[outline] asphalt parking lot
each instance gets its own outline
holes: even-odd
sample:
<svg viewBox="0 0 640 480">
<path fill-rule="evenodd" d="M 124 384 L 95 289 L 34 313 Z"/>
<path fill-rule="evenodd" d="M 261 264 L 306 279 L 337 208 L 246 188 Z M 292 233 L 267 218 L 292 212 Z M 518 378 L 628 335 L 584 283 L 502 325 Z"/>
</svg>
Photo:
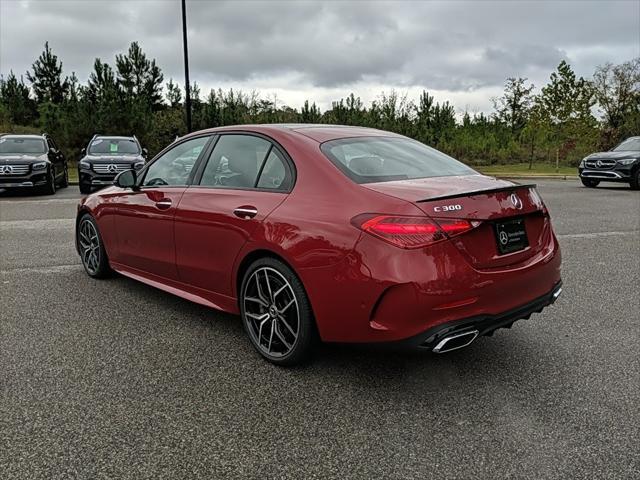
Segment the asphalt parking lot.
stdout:
<svg viewBox="0 0 640 480">
<path fill-rule="evenodd" d="M 640 478 L 640 194 L 622 186 L 586 190 L 575 181 L 539 180 L 539 190 L 550 209 L 563 251 L 564 292 L 557 303 L 543 312 L 464 349 L 443 355 L 401 353 L 345 346 L 322 346 L 311 364 L 299 369 L 281 369 L 266 363 L 254 353 L 237 318 L 201 307 L 122 277 L 97 282 L 85 275 L 73 246 L 73 224 L 78 191 L 74 186 L 51 197 L 0 197 L 0 478 L 465 478 Z"/>
</svg>

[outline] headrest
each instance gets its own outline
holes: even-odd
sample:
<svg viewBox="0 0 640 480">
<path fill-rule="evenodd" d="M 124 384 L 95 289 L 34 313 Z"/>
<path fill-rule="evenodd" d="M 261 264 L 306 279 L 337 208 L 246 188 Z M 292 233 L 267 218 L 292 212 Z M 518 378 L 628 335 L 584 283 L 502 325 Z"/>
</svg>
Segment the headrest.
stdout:
<svg viewBox="0 0 640 480">
<path fill-rule="evenodd" d="M 382 159 L 378 157 L 368 156 L 363 156 L 361 157 L 355 157 L 350 160 L 349 165 L 349 169 L 355 173 L 359 175 L 373 175 L 380 174 L 382 169 Z"/>
</svg>

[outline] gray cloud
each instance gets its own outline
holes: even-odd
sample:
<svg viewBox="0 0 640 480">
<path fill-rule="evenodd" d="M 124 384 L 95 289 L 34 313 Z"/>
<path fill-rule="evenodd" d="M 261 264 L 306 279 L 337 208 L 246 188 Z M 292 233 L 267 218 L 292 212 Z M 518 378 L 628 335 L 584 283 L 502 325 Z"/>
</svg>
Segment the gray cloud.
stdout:
<svg viewBox="0 0 640 480">
<path fill-rule="evenodd" d="M 597 64 L 606 61 L 620 62 L 640 54 L 640 1 L 430 2 L 344 2 L 242 1 L 216 2 L 187 0 L 192 77 L 203 85 L 271 83 L 281 78 L 280 91 L 307 89 L 312 99 L 314 89 L 369 88 L 373 85 L 395 85 L 401 88 L 419 87 L 454 92 L 466 92 L 501 86 L 507 76 L 526 76 L 538 84 L 543 83 L 561 59 L 569 60 L 580 75 L 590 76 Z M 67 72 L 76 71 L 81 81 L 87 78 L 95 56 L 111 62 L 115 54 L 124 51 L 132 40 L 138 40 L 149 55 L 155 57 L 167 77 L 182 78 L 182 57 L 180 7 L 179 0 L 130 0 L 126 1 L 78 0 L 0 1 L 0 73 L 27 71 L 47 39 L 61 59 Z"/>
</svg>

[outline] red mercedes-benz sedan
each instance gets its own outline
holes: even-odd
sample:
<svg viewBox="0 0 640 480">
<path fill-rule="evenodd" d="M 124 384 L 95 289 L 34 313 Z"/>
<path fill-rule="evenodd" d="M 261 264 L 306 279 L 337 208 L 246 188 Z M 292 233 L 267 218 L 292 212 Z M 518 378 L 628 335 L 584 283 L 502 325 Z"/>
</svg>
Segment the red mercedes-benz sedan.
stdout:
<svg viewBox="0 0 640 480">
<path fill-rule="evenodd" d="M 186 136 L 169 145 L 140 171 L 125 171 L 116 178 L 115 185 L 83 199 L 77 209 L 76 246 L 88 275 L 101 278 L 113 271 L 204 305 L 240 315 L 249 338 L 261 356 L 277 364 L 296 364 L 309 354 L 315 338 L 331 342 L 394 342 L 440 353 L 459 348 L 552 304 L 561 292 L 560 251 L 547 210 L 534 185 L 521 185 L 484 176 L 445 154 L 403 136 L 373 129 L 326 125 L 251 125 L 204 130 Z"/>
</svg>

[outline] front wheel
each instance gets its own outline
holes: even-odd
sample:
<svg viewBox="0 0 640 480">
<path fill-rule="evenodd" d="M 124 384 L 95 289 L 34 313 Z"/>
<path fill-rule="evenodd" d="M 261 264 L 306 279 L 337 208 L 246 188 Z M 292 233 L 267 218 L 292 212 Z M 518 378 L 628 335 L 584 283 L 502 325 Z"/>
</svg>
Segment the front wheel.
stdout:
<svg viewBox="0 0 640 480">
<path fill-rule="evenodd" d="M 60 188 L 64 188 L 68 187 L 69 183 L 68 167 L 65 164 L 64 170 L 64 174 L 59 186 Z"/>
<path fill-rule="evenodd" d="M 106 278 L 111 272 L 106 252 L 97 224 L 91 215 L 85 214 L 79 221 L 76 233 L 76 239 L 83 266 L 86 272 L 90 277 L 97 278 Z"/>
<path fill-rule="evenodd" d="M 79 184 L 79 189 L 82 195 L 83 194 L 90 194 L 91 192 L 91 186 L 85 183 L 81 182 Z"/>
<path fill-rule="evenodd" d="M 586 178 L 581 178 L 581 181 L 584 186 L 590 188 L 595 188 L 600 182 L 600 181 L 592 179 Z"/>
<path fill-rule="evenodd" d="M 630 183 L 630 186 L 632 190 L 640 190 L 640 167 L 636 169 L 636 170 L 632 175 Z"/>
<path fill-rule="evenodd" d="M 255 349 L 266 359 L 274 364 L 291 366 L 303 362 L 310 355 L 316 335 L 315 323 L 308 298 L 301 282 L 292 270 L 282 262 L 273 258 L 263 258 L 254 262 L 245 273 L 240 290 L 240 309 L 244 327 Z"/>
<path fill-rule="evenodd" d="M 52 168 L 47 175 L 46 181 L 46 185 L 42 188 L 42 192 L 47 195 L 51 195 L 55 194 L 56 190 L 56 187 L 55 174 Z"/>
</svg>

